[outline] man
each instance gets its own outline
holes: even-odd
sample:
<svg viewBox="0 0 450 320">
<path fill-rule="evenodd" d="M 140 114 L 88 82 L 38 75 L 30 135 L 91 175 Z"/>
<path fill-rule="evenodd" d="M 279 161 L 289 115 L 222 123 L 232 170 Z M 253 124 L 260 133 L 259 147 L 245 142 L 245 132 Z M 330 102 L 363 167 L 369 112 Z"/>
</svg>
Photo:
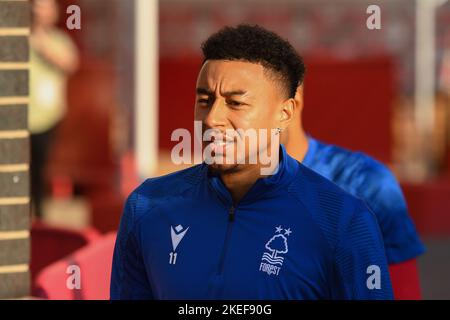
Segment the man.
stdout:
<svg viewBox="0 0 450 320">
<path fill-rule="evenodd" d="M 296 95 L 296 108 L 293 122 L 282 135 L 281 140 L 285 145 L 288 153 L 304 165 L 332 181 L 346 191 L 364 200 L 377 217 L 383 237 L 395 299 L 421 299 L 417 266 L 415 258 L 424 252 L 424 248 L 417 234 L 413 223 L 409 217 L 406 204 L 400 187 L 392 173 L 382 164 L 370 157 L 362 153 L 352 152 L 336 146 L 323 143 L 306 134 L 302 126 L 301 112 L 303 108 L 303 84 L 298 89 Z"/>
<path fill-rule="evenodd" d="M 291 45 L 277 35 L 257 26 L 240 25 L 234 28 L 227 27 L 210 37 L 202 46 L 204 61 L 198 76 L 196 91 L 195 119 L 202 122 L 204 131 L 213 130 L 222 136 L 204 144 L 204 151 L 211 150 L 215 160 L 209 165 L 205 163 L 165 176 L 147 180 L 129 196 L 123 214 L 114 252 L 111 285 L 111 299 L 392 299 L 392 292 L 382 240 L 375 217 L 362 202 L 290 157 L 277 140 L 278 135 L 263 135 L 275 128 L 277 133 L 287 128 L 293 118 L 295 92 L 304 75 L 304 64 Z M 259 138 L 258 156 L 265 151 L 279 150 L 278 164 L 269 174 L 261 175 L 263 165 L 259 157 L 257 163 L 248 163 L 255 151 L 239 130 L 256 130 L 263 133 Z M 222 160 L 232 154 L 241 159 L 237 149 L 241 142 L 244 146 L 244 162 L 229 163 Z"/>
</svg>

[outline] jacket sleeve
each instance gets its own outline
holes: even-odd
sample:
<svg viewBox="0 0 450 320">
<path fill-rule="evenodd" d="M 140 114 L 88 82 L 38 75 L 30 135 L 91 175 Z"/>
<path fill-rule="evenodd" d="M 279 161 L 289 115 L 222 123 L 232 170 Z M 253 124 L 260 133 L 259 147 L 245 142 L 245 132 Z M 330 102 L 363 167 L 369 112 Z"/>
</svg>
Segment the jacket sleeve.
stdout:
<svg viewBox="0 0 450 320">
<path fill-rule="evenodd" d="M 134 232 L 134 225 L 136 205 L 138 194 L 135 190 L 128 198 L 124 208 L 116 241 L 114 251 L 112 266 L 110 289 L 110 296 L 111 300 L 116 300 L 123 299 L 127 300 L 140 299 L 153 299 L 153 296 L 150 284 L 148 280 L 147 274 L 138 242 Z"/>
<path fill-rule="evenodd" d="M 336 285 L 332 287 L 334 299 L 351 300 L 389 300 L 393 299 L 393 295 L 388 266 L 381 233 L 375 216 L 362 202 L 344 228 L 335 250 L 335 263 Z"/>
<path fill-rule="evenodd" d="M 377 216 L 383 236 L 387 256 L 389 264 L 400 263 L 415 258 L 426 251 L 417 233 L 416 229 L 412 220 L 408 213 L 406 202 L 400 187 L 396 180 L 390 172 L 386 170 L 385 175 L 379 175 L 381 180 L 379 189 L 370 200 L 369 206 Z"/>
</svg>

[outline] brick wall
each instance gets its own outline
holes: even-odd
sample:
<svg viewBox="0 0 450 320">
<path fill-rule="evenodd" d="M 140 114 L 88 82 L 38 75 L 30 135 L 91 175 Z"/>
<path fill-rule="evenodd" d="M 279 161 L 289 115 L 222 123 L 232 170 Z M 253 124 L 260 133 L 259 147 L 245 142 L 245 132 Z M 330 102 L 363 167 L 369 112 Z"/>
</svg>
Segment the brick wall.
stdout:
<svg viewBox="0 0 450 320">
<path fill-rule="evenodd" d="M 27 0 L 18 0 L 12 1 L 0 0 L 0 298 L 15 298 L 29 295 L 30 282 L 29 277 L 29 259 L 30 243 L 29 236 L 30 214 L 29 181 L 29 134 L 27 128 L 28 78 L 28 61 L 29 57 L 28 46 L 28 41 L 30 18 L 29 4 Z"/>
</svg>

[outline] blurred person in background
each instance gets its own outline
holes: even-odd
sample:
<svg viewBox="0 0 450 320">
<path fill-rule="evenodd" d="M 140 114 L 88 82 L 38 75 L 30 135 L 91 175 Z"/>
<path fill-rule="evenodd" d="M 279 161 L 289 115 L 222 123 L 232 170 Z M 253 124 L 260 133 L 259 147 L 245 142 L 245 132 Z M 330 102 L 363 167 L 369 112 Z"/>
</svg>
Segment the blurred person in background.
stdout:
<svg viewBox="0 0 450 320">
<path fill-rule="evenodd" d="M 442 60 L 439 72 L 439 89 L 442 93 L 446 95 L 446 98 L 450 97 L 450 29 L 448 30 L 444 38 L 444 46 L 442 56 Z"/>
<path fill-rule="evenodd" d="M 414 225 L 409 215 L 406 203 L 400 187 L 396 179 L 389 169 L 380 162 L 361 152 L 353 152 L 337 146 L 326 144 L 315 139 L 306 133 L 302 125 L 303 95 L 303 83 L 297 90 L 295 98 L 296 104 L 294 119 L 290 127 L 281 134 L 281 141 L 286 147 L 288 153 L 309 168 L 332 181 L 344 190 L 365 201 L 368 206 L 375 214 L 378 220 L 383 237 L 386 254 L 388 262 L 395 299 L 420 299 L 421 297 L 416 258 L 423 253 L 425 249 L 417 233 Z"/>
<path fill-rule="evenodd" d="M 32 10 L 32 25 L 30 39 L 30 96 L 28 124 L 31 135 L 31 191 L 35 217 L 42 218 L 42 201 L 45 194 L 45 188 L 44 171 L 52 141 L 58 124 L 64 116 L 66 108 L 66 84 L 68 75 L 74 73 L 78 66 L 78 57 L 77 50 L 70 37 L 56 27 L 59 16 L 59 7 L 56 0 L 32 0 L 31 4 Z"/>
<path fill-rule="evenodd" d="M 442 59 L 439 72 L 439 80 L 438 84 L 439 94 L 438 96 L 443 110 L 444 132 L 445 130 L 444 139 L 444 159 L 445 163 L 443 165 L 444 169 L 450 170 L 450 28 L 446 33 L 444 39 L 444 46 L 442 55 Z"/>
</svg>

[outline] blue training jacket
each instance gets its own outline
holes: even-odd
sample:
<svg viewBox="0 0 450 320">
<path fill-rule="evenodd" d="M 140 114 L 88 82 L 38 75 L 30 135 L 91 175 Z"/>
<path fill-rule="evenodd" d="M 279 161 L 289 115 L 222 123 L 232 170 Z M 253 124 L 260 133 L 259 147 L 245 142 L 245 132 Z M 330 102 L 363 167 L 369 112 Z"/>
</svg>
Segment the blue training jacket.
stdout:
<svg viewBox="0 0 450 320">
<path fill-rule="evenodd" d="M 219 177 L 210 173 L 205 163 L 168 175 L 147 180 L 131 193 L 125 205 L 115 246 L 111 279 L 111 299 L 393 299 L 392 291 L 382 237 L 375 216 L 362 201 L 350 195 L 328 180 L 291 158 L 281 145 L 279 168 L 274 175 L 259 179 L 239 203 L 233 204 L 231 196 Z"/>
<path fill-rule="evenodd" d="M 311 137 L 308 137 L 308 150 L 302 164 L 332 181 L 349 193 L 363 199 L 376 216 L 382 233 L 388 263 L 393 264 L 403 262 L 415 258 L 423 253 L 425 249 L 417 233 L 414 225 L 408 213 L 407 206 L 400 187 L 390 170 L 381 163 L 361 152 L 353 152 L 337 146 L 323 143 Z"/>
</svg>

